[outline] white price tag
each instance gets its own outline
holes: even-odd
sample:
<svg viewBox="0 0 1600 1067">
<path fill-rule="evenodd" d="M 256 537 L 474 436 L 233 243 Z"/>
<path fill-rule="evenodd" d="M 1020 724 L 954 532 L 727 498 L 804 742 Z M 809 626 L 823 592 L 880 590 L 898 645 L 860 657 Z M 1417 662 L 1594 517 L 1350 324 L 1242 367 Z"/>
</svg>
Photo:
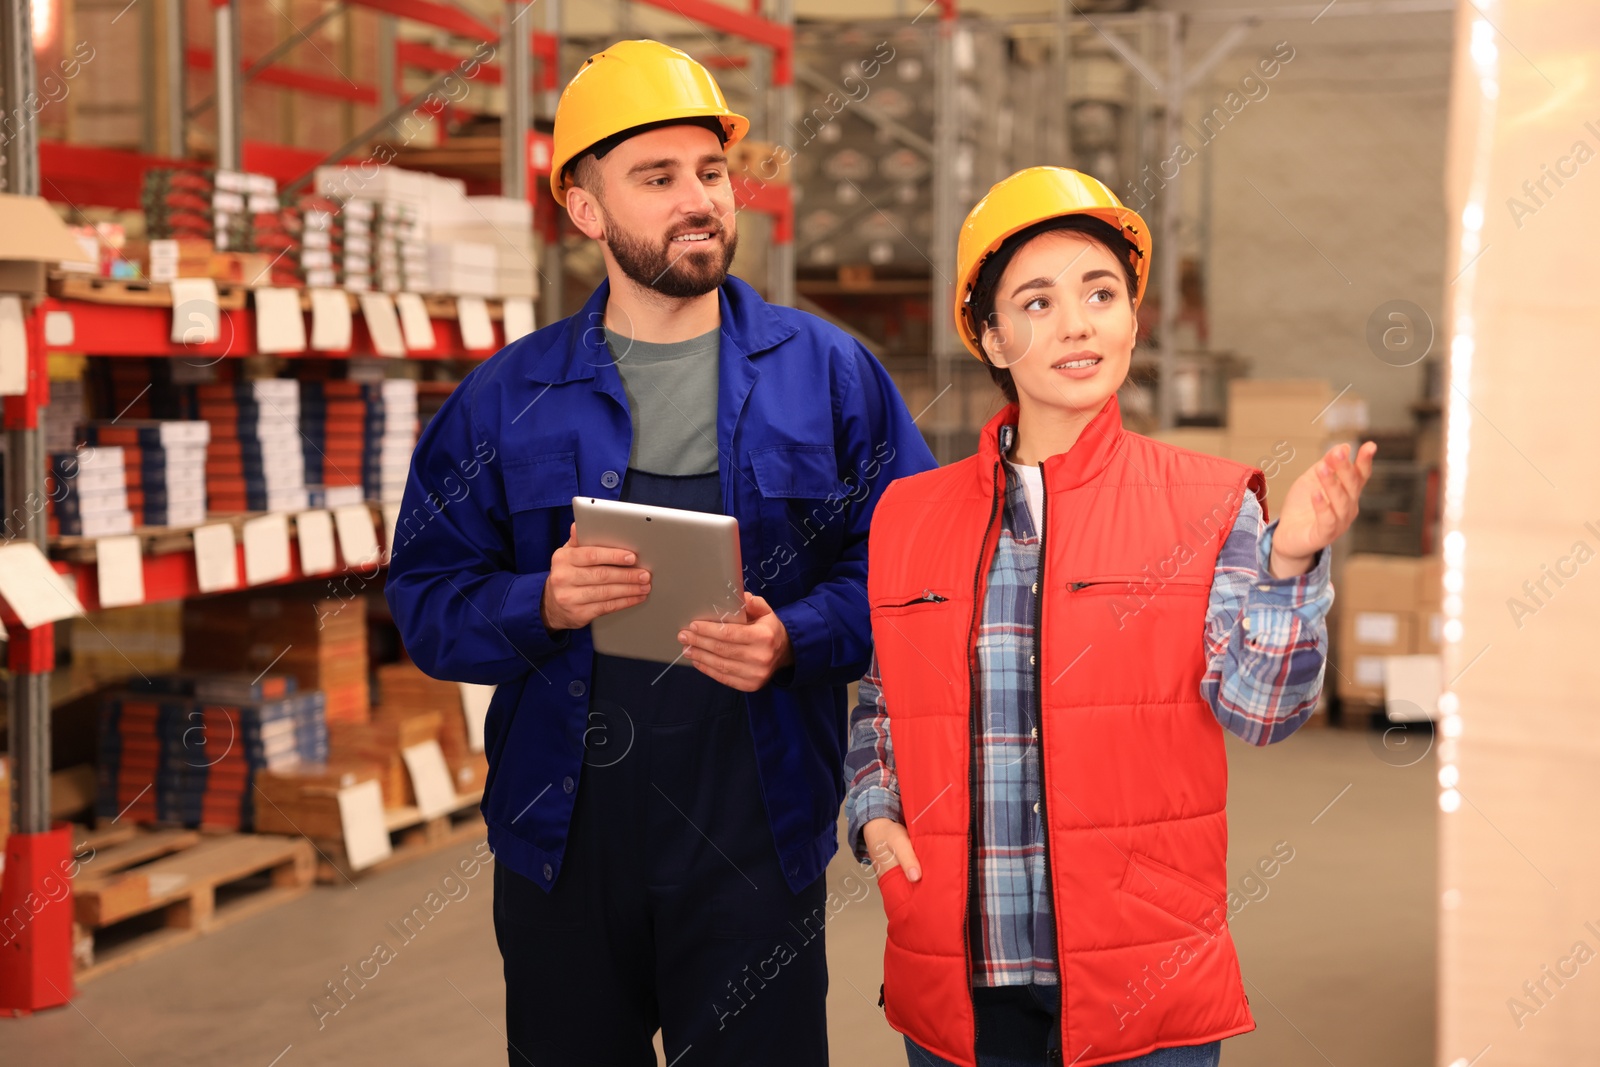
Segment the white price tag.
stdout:
<svg viewBox="0 0 1600 1067">
<path fill-rule="evenodd" d="M 318 351 L 349 351 L 352 343 L 352 319 L 347 295 L 343 290 L 327 289 L 310 289 L 312 319 L 311 348 Z"/>
<path fill-rule="evenodd" d="M 236 544 L 233 528 L 230 524 L 214 524 L 195 528 L 193 532 L 198 586 L 202 593 L 236 588 L 239 583 Z"/>
<path fill-rule="evenodd" d="M 100 538 L 96 543 L 97 582 L 99 605 L 104 608 L 141 604 L 145 599 L 140 538 L 133 535 Z"/>
<path fill-rule="evenodd" d="M 244 548 L 246 585 L 256 585 L 286 578 L 290 573 L 288 518 L 284 513 L 275 513 L 248 520 L 242 526 L 242 539 Z"/>
<path fill-rule="evenodd" d="M 306 351 L 307 345 L 304 317 L 300 305 L 299 290 L 280 288 L 261 288 L 253 292 L 257 338 L 257 351 L 264 354 Z"/>
</svg>

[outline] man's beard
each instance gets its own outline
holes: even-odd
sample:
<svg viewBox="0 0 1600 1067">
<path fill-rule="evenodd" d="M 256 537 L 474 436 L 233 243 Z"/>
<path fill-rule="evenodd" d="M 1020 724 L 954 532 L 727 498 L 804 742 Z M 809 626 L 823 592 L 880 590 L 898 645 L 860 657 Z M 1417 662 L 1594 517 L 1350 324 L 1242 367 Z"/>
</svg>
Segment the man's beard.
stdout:
<svg viewBox="0 0 1600 1067">
<path fill-rule="evenodd" d="M 604 239 L 619 267 L 635 283 L 671 298 L 693 298 L 715 291 L 726 278 L 737 248 L 737 233 L 728 231 L 713 215 L 692 219 L 659 244 L 608 225 Z M 720 248 L 707 239 L 708 248 L 700 249 L 694 244 L 676 243 L 671 239 L 679 233 L 704 231 L 722 239 Z"/>
</svg>

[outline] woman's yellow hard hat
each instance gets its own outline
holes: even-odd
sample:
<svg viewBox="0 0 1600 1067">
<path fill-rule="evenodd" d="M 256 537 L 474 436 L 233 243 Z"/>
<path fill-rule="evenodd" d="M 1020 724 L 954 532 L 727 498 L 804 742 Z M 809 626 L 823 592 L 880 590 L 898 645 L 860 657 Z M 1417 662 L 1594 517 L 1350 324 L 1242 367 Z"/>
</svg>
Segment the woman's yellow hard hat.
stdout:
<svg viewBox="0 0 1600 1067">
<path fill-rule="evenodd" d="M 566 166 L 597 143 L 636 127 L 682 119 L 717 119 L 722 125 L 725 147 L 733 145 L 747 134 L 750 120 L 730 111 L 719 86 L 705 68 L 681 50 L 650 40 L 623 40 L 590 57 L 566 86 L 558 103 L 554 126 L 551 189 L 556 199 L 564 204 L 568 186 Z"/>
<path fill-rule="evenodd" d="M 1072 169 L 1040 165 L 1020 171 L 995 184 L 970 212 L 959 233 L 957 256 L 957 282 L 954 316 L 957 333 L 972 354 L 984 360 L 978 328 L 969 312 L 969 299 L 983 263 L 1007 238 L 1038 223 L 1071 215 L 1087 215 L 1102 220 L 1119 230 L 1133 246 L 1137 288 L 1134 299 L 1135 307 L 1142 299 L 1148 279 L 1151 245 L 1150 231 L 1139 213 L 1123 206 L 1114 193 L 1099 180 Z"/>
</svg>

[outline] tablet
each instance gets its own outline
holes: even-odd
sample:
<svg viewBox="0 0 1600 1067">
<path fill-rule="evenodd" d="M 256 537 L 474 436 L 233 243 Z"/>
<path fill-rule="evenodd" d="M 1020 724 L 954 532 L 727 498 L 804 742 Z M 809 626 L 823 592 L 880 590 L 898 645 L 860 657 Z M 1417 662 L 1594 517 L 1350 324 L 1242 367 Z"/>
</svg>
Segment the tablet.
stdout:
<svg viewBox="0 0 1600 1067">
<path fill-rule="evenodd" d="M 676 634 L 694 620 L 744 621 L 742 569 L 737 520 L 731 516 L 576 496 L 573 500 L 578 546 L 626 549 L 636 554 L 638 566 L 651 573 L 651 591 L 645 602 L 599 617 L 590 625 L 595 650 L 606 654 L 665 663 L 678 662 L 683 651 Z"/>
</svg>

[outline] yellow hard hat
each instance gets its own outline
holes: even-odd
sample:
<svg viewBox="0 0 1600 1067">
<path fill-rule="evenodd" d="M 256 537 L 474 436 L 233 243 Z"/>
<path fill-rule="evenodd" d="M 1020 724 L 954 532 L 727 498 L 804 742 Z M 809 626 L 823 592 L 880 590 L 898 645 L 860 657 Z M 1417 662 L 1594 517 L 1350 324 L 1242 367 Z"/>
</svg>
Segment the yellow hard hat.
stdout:
<svg viewBox="0 0 1600 1067">
<path fill-rule="evenodd" d="M 984 360 L 978 328 L 968 308 L 972 290 L 984 261 L 1009 237 L 1042 221 L 1074 215 L 1087 215 L 1102 220 L 1119 230 L 1135 248 L 1134 266 L 1137 279 L 1134 307 L 1142 300 L 1148 278 L 1151 249 L 1150 231 L 1138 213 L 1124 206 L 1107 186 L 1090 176 L 1066 167 L 1038 166 L 1020 171 L 995 184 L 970 212 L 960 230 L 957 253 L 957 285 L 954 314 L 957 332 L 971 353 Z"/>
<path fill-rule="evenodd" d="M 566 86 L 559 100 L 554 124 L 551 190 L 556 199 L 564 204 L 569 183 L 564 175 L 567 165 L 599 142 L 639 126 L 668 123 L 674 120 L 713 119 L 721 121 L 725 148 L 741 140 L 749 130 L 749 119 L 731 112 L 718 85 L 705 68 L 681 50 L 650 40 L 623 40 L 590 57 Z"/>
</svg>

